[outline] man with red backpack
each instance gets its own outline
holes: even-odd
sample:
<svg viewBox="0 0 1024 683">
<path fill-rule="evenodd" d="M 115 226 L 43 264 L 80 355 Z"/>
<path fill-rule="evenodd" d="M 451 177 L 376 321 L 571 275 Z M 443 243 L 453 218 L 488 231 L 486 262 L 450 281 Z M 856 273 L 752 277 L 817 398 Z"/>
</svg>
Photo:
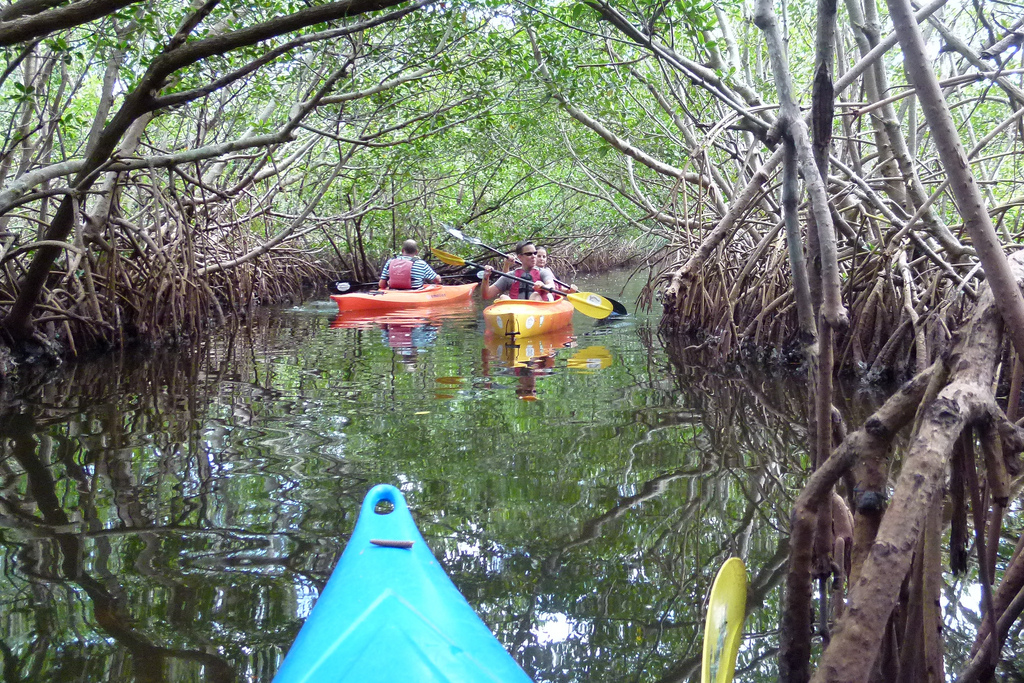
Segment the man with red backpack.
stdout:
<svg viewBox="0 0 1024 683">
<path fill-rule="evenodd" d="M 426 262 L 418 258 L 418 244 L 412 239 L 404 241 L 402 248 L 402 254 L 391 259 L 385 264 L 380 277 L 379 289 L 420 289 L 426 281 L 441 284 L 441 278 Z"/>
<path fill-rule="evenodd" d="M 553 273 L 548 269 L 536 267 L 537 253 L 537 248 L 533 242 L 525 241 L 517 244 L 515 253 L 521 263 L 519 267 L 507 274 L 517 277 L 532 280 L 534 284 L 532 288 L 525 284 L 509 278 L 499 276 L 496 282 L 492 285 L 489 280 L 493 268 L 487 265 L 484 270 L 482 295 L 486 299 L 491 299 L 505 293 L 511 299 L 529 299 L 547 301 L 553 300 L 553 296 L 548 290 L 555 286 Z"/>
</svg>

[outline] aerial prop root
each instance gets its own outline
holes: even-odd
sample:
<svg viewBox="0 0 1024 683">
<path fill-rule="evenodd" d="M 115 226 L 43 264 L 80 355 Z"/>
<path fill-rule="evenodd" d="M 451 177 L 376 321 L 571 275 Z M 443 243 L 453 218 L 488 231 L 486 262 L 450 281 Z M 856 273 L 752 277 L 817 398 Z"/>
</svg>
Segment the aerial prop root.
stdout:
<svg viewBox="0 0 1024 683">
<path fill-rule="evenodd" d="M 797 500 L 792 517 L 791 542 L 792 553 L 782 628 L 784 636 L 779 669 L 793 680 L 809 680 L 812 544 L 817 512 L 830 497 L 834 484 L 863 458 L 887 462 L 894 437 L 904 427 L 915 424 L 894 494 L 874 535 L 855 535 L 854 545 L 862 544 L 863 565 L 854 569 L 848 603 L 837 623 L 830 646 L 824 651 L 814 681 L 865 681 L 883 648 L 883 639 L 916 551 L 922 547 L 922 533 L 944 491 L 946 467 L 964 433 L 977 432 L 988 478 L 997 484 L 993 489 L 1000 497 L 1006 457 L 1024 451 L 1024 432 L 1008 420 L 995 401 L 992 387 L 1003 344 L 1002 323 L 991 292 L 985 291 L 970 321 L 961 330 L 954 351 L 911 379 L 856 431 L 834 449 L 832 454 L 810 478 Z M 914 584 L 921 590 L 936 570 L 934 561 L 929 561 Z M 1009 606 L 1021 589 L 1010 586 L 1003 592 L 1011 597 L 992 604 Z M 1000 609 L 996 607 L 987 622 L 999 631 Z M 1024 567 L 1010 566 L 1024 575 Z M 989 555 L 979 558 L 988 564 Z M 922 620 L 934 618 L 924 613 Z"/>
</svg>

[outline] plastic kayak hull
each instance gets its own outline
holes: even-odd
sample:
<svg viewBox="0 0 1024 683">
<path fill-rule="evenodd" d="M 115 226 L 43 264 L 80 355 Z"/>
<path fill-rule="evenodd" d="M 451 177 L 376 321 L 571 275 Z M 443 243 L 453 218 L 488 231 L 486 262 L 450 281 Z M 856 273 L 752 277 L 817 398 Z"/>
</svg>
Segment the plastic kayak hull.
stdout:
<svg viewBox="0 0 1024 683">
<path fill-rule="evenodd" d="M 385 311 L 425 306 L 435 306 L 452 302 L 468 299 L 479 283 L 471 283 L 462 285 L 427 285 L 417 290 L 380 290 L 334 295 L 330 297 L 338 304 L 339 312 L 360 311 L 368 312 L 377 311 Z"/>
<path fill-rule="evenodd" d="M 563 297 L 551 302 L 523 300 L 508 300 L 496 302 L 484 309 L 484 318 L 487 331 L 492 334 L 510 336 L 519 338 L 546 335 L 571 325 L 574 309 L 572 304 Z"/>
<path fill-rule="evenodd" d="M 475 681 L 526 682 L 530 679 L 476 614 L 444 572 L 415 525 L 401 492 L 390 485 L 377 485 L 366 495 L 352 536 L 338 564 L 275 676 L 274 683 L 366 683 L 398 681 L 438 682 Z M 384 501 L 394 506 L 389 513 L 378 513 L 375 508 Z"/>
</svg>

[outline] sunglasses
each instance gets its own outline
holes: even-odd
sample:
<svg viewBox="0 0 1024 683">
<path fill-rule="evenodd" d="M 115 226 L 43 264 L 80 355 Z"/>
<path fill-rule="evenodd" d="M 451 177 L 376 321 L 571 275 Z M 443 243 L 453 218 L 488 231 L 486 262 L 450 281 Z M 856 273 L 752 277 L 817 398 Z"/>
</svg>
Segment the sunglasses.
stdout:
<svg viewBox="0 0 1024 683">
<path fill-rule="evenodd" d="M 537 255 L 538 252 L 534 251 L 532 252 L 523 252 L 519 255 L 522 256 L 533 256 Z"/>
</svg>

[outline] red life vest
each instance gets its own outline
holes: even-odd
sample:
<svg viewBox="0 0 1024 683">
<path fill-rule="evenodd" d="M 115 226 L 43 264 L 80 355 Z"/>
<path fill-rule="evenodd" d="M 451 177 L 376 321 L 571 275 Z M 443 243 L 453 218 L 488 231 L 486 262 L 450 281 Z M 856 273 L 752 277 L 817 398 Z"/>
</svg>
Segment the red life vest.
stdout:
<svg viewBox="0 0 1024 683">
<path fill-rule="evenodd" d="M 411 278 L 414 260 L 404 257 L 395 257 L 390 262 L 388 284 L 389 288 L 406 290 L 412 288 L 412 282 Z"/>
<path fill-rule="evenodd" d="M 527 287 L 518 281 L 513 281 L 509 289 L 509 296 L 514 299 L 528 299 L 534 290 L 532 287 Z M 529 271 L 525 271 L 518 267 L 512 274 L 517 277 L 524 278 L 528 275 L 534 282 L 541 281 L 541 276 L 539 270 L 535 268 Z M 546 293 L 542 295 L 544 301 L 550 301 L 553 295 Z M 520 296 L 521 290 L 524 295 Z"/>
</svg>

